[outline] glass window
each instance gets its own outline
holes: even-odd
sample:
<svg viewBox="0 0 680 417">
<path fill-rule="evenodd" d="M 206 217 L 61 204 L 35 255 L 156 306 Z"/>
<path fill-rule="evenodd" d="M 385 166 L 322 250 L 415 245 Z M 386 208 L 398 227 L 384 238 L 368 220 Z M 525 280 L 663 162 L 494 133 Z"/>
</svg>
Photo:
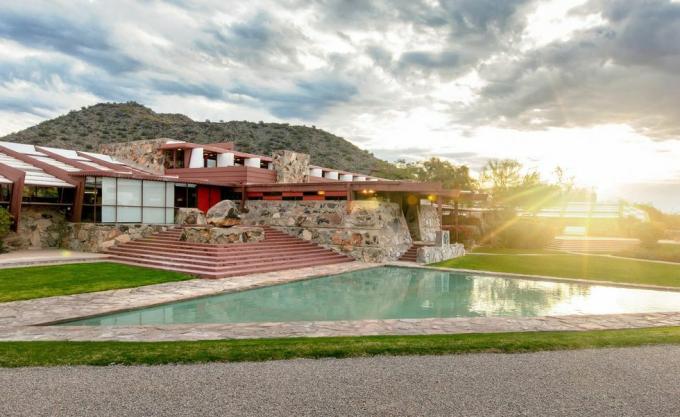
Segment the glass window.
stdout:
<svg viewBox="0 0 680 417">
<path fill-rule="evenodd" d="M 102 179 L 102 204 L 107 205 L 116 205 L 116 178 L 104 177 Z"/>
<path fill-rule="evenodd" d="M 117 196 L 117 200 L 116 204 L 120 206 L 142 206 L 141 195 L 142 197 L 141 190 L 142 181 L 138 180 L 126 179 L 118 178 Z"/>
<path fill-rule="evenodd" d="M 116 207 L 112 206 L 103 206 L 102 208 L 101 221 L 104 223 L 109 223 L 116 222 Z"/>
<path fill-rule="evenodd" d="M 155 223 L 162 224 L 166 223 L 165 216 L 165 209 L 161 208 L 143 207 L 143 223 Z"/>
<path fill-rule="evenodd" d="M 142 223 L 142 207 L 133 207 L 117 206 L 117 216 L 116 221 L 122 223 Z"/>
<path fill-rule="evenodd" d="M 174 207 L 175 197 L 175 184 L 170 182 L 169 182 L 165 184 L 166 195 L 165 200 L 165 206 L 170 207 Z"/>
<path fill-rule="evenodd" d="M 143 206 L 148 207 L 165 207 L 165 183 L 157 181 L 143 181 Z"/>
<path fill-rule="evenodd" d="M 175 212 L 174 208 L 166 208 L 166 223 L 169 224 L 174 224 L 175 222 Z"/>
</svg>

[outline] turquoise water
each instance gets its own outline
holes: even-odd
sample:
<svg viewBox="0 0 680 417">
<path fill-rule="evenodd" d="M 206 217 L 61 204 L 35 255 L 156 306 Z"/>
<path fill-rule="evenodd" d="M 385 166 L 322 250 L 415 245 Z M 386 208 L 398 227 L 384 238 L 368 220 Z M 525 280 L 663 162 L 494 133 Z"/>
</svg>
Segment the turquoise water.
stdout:
<svg viewBox="0 0 680 417">
<path fill-rule="evenodd" d="M 313 321 L 449 317 L 510 316 L 528 316 L 659 312 L 680 310 L 680 292 L 645 290 L 561 282 L 543 281 L 410 268 L 381 267 L 234 293 L 224 294 L 70 322 L 68 325 L 156 325 L 160 324 Z"/>
</svg>

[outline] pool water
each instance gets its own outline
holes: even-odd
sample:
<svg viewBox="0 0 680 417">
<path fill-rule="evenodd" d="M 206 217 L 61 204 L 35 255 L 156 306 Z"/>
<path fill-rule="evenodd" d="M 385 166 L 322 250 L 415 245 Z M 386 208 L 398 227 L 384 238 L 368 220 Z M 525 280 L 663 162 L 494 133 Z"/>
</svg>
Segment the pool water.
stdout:
<svg viewBox="0 0 680 417">
<path fill-rule="evenodd" d="M 222 294 L 174 303 L 74 321 L 66 325 L 156 325 L 160 324 L 322 321 L 413 318 L 507 316 L 530 316 L 590 314 L 638 313 L 680 311 L 680 292 L 637 289 L 575 283 L 525 279 L 400 267 L 377 267 L 353 272 L 238 292 Z"/>
</svg>

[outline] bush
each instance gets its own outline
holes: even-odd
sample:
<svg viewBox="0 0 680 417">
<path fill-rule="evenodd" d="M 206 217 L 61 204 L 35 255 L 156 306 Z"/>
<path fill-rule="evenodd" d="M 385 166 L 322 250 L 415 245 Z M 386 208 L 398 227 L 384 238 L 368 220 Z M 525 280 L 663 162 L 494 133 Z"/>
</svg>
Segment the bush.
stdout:
<svg viewBox="0 0 680 417">
<path fill-rule="evenodd" d="M 489 245 L 499 248 L 528 249 L 540 249 L 545 247 L 553 240 L 557 233 L 557 229 L 548 222 L 534 219 L 523 219 L 513 218 L 508 222 L 495 228 L 489 235 L 488 240 Z"/>
<path fill-rule="evenodd" d="M 0 207 L 0 253 L 4 253 L 5 249 L 3 239 L 8 235 L 12 221 L 12 218 L 9 212 L 5 208 Z"/>
<path fill-rule="evenodd" d="M 12 222 L 12 218 L 9 212 L 4 208 L 0 207 L 0 239 L 6 237 L 10 230 L 10 227 Z"/>
<path fill-rule="evenodd" d="M 635 237 L 639 239 L 642 247 L 650 248 L 655 247 L 658 243 L 658 241 L 664 237 L 665 230 L 663 226 L 657 222 L 644 222 L 646 223 L 641 223 L 636 226 L 633 231 Z"/>
</svg>

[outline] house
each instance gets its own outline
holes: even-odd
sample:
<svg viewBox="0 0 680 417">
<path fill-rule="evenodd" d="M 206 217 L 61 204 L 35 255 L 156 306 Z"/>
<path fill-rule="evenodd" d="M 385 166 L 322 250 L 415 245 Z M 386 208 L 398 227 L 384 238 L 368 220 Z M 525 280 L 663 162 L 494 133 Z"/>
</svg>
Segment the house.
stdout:
<svg viewBox="0 0 680 417">
<path fill-rule="evenodd" d="M 471 194 L 458 190 L 446 190 L 438 183 L 388 180 L 365 174 L 311 165 L 309 155 L 283 150 L 268 156 L 239 152 L 232 143 L 199 144 L 167 139 L 157 139 L 103 145 L 98 153 L 53 148 L 5 142 L 0 142 L 0 204 L 8 209 L 14 219 L 13 229 L 21 233 L 22 223 L 31 217 L 62 216 L 68 224 L 125 225 L 170 225 L 175 223 L 177 212 L 183 209 L 198 209 L 204 212 L 221 200 L 235 200 L 248 212 L 244 219 L 254 224 L 278 226 L 290 233 L 326 241 L 320 243 L 336 242 L 338 246 L 358 245 L 359 240 L 371 239 L 379 245 L 388 244 L 386 237 L 378 238 L 390 220 L 393 231 L 401 235 L 399 247 L 385 255 L 360 256 L 364 258 L 396 258 L 415 241 L 434 242 L 440 232 L 443 203 L 467 198 Z M 299 213 L 300 207 L 305 207 L 307 218 L 314 217 L 319 225 L 297 224 L 291 213 Z M 272 213 L 272 205 L 280 209 L 276 217 L 269 218 L 266 213 Z M 329 207 L 344 212 L 333 217 L 328 213 Z M 336 230 L 326 237 L 317 237 L 329 230 Z M 350 214 L 365 218 L 342 219 Z M 371 221 L 371 213 L 382 213 Z M 339 238 L 337 228 L 346 229 Z"/>
</svg>

